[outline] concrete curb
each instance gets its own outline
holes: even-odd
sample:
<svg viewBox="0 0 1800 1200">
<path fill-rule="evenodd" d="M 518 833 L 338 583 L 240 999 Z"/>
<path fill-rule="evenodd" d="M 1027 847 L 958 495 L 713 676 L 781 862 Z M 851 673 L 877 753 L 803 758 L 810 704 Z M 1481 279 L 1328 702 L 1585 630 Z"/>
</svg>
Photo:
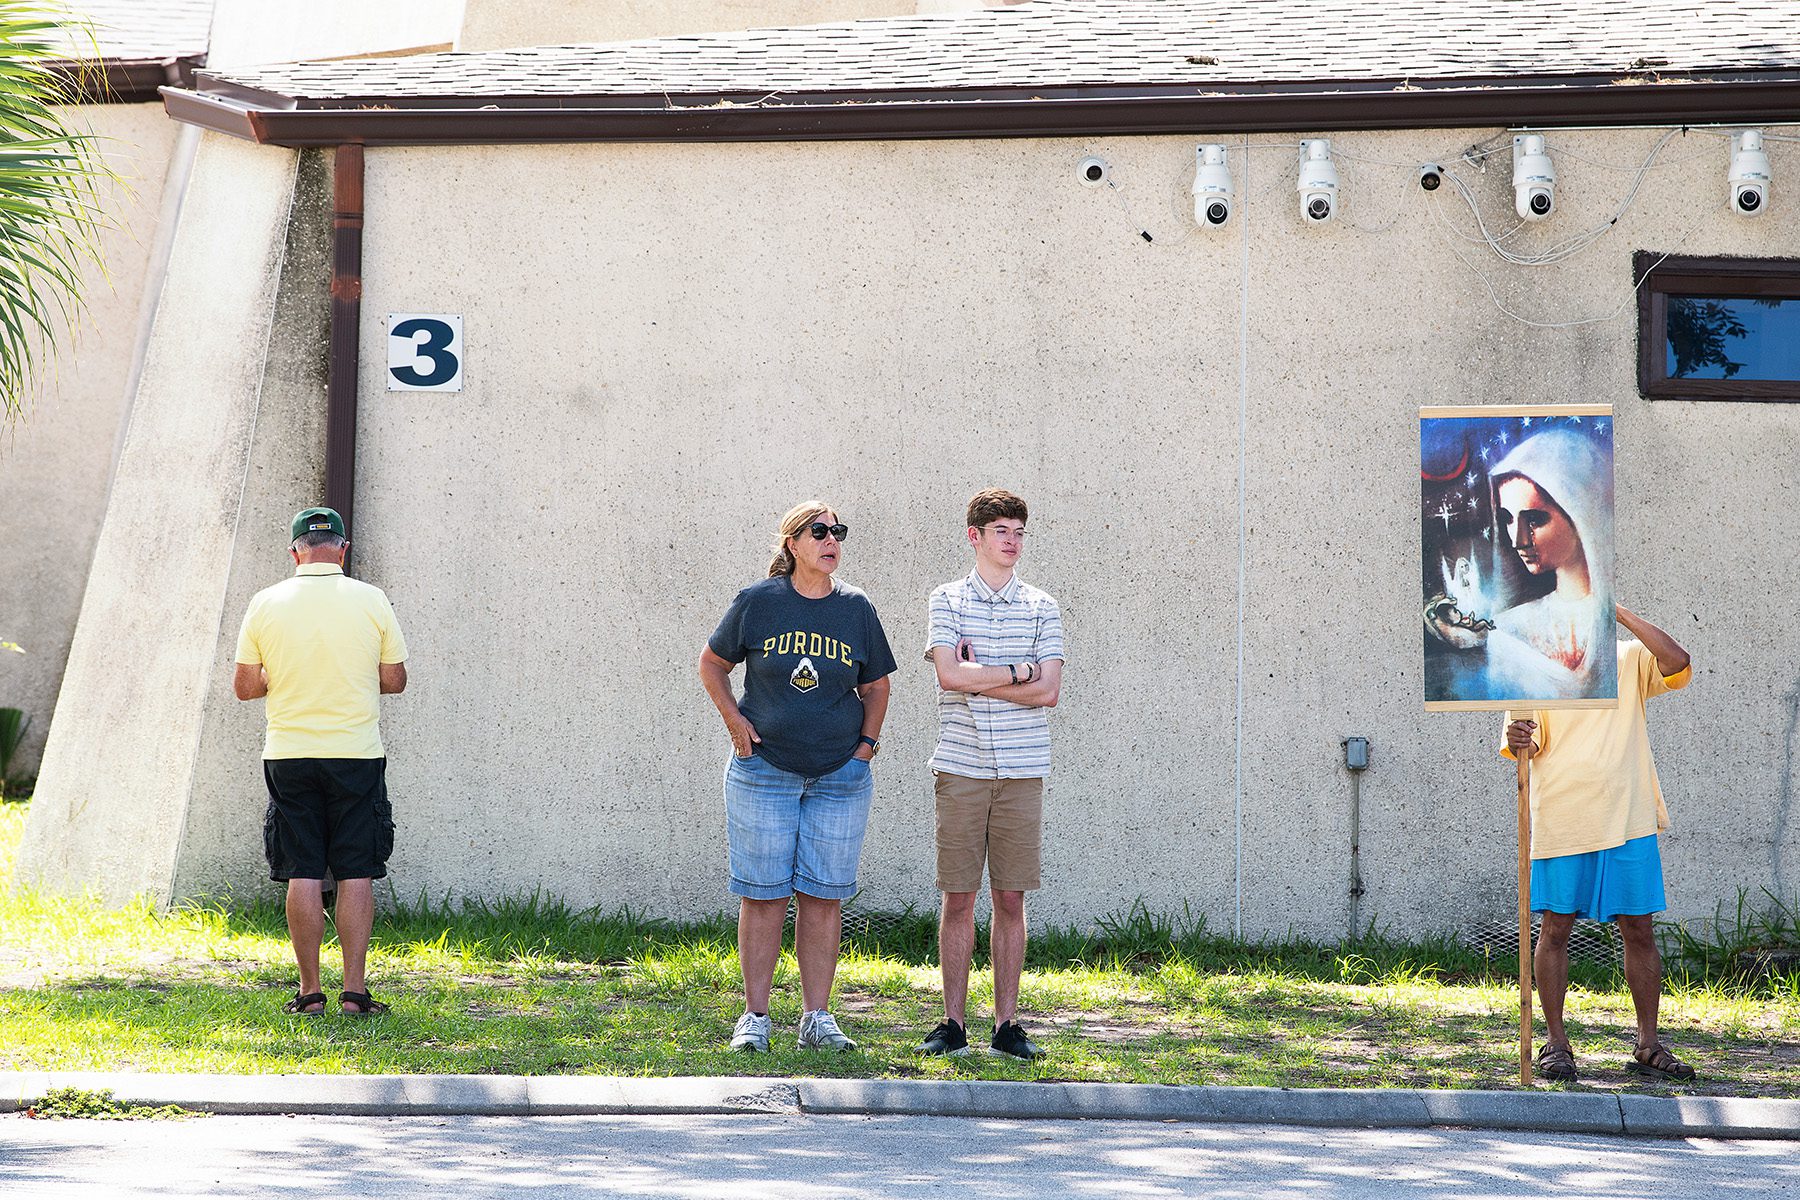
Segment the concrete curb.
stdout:
<svg viewBox="0 0 1800 1200">
<path fill-rule="evenodd" d="M 656 1079 L 595 1076 L 494 1076 L 168 1075 L 125 1073 L 0 1073 L 0 1112 L 19 1111 L 55 1087 L 111 1092 L 121 1102 L 137 1105 L 170 1105 L 223 1114 L 311 1114 L 384 1116 L 709 1115 L 737 1114 L 912 1115 L 999 1119 L 1097 1119 L 1383 1128 L 1449 1127 L 1640 1136 L 1800 1140 L 1800 1100 L 1717 1097 L 1659 1097 L 1576 1092 L 1437 1091 L 1406 1089 L 1303 1089 L 1080 1083 L 686 1077 Z"/>
</svg>

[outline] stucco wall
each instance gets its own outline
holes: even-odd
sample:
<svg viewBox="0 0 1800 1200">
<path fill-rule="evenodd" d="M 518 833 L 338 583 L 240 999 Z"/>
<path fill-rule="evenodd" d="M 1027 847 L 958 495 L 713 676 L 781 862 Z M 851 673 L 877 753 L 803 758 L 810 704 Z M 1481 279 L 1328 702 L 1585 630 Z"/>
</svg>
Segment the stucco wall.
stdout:
<svg viewBox="0 0 1800 1200">
<path fill-rule="evenodd" d="M 1693 689 L 1653 704 L 1652 725 L 1675 825 L 1665 844 L 1675 916 L 1705 914 L 1740 887 L 1795 889 L 1800 840 L 1789 814 L 1796 696 L 1787 531 L 1795 527 L 1800 411 L 1786 405 L 1646 403 L 1636 396 L 1631 252 L 1800 253 L 1788 190 L 1757 223 L 1724 212 L 1725 142 L 1699 133 L 1670 143 L 1619 224 L 1591 250 L 1556 268 L 1511 268 L 1444 227 L 1472 228 L 1452 190 L 1420 194 L 1412 170 L 1500 131 L 1339 134 L 1345 220 L 1317 230 L 1297 218 L 1294 138 L 1231 139 L 1240 215 L 1220 234 L 1192 226 L 1193 138 L 784 145 L 512 147 L 369 151 L 356 543 L 358 573 L 389 590 L 409 635 L 412 686 L 383 707 L 400 841 L 391 870 L 400 894 L 550 890 L 575 901 L 679 915 L 727 908 L 719 780 L 727 741 L 693 674 L 696 653 L 734 591 L 763 573 L 774 517 L 800 497 L 826 497 L 854 530 L 842 576 L 870 591 L 900 657 L 858 903 L 879 909 L 933 903 L 928 755 L 934 732 L 932 681 L 920 659 L 928 588 L 967 570 L 960 508 L 979 486 L 1012 486 L 1034 504 L 1026 576 L 1063 600 L 1070 654 L 1047 806 L 1046 883 L 1033 917 L 1081 924 L 1134 903 L 1180 912 L 1253 934 L 1341 935 L 1347 914 L 1349 784 L 1338 743 L 1352 733 L 1373 740 L 1363 792 L 1364 914 L 1397 931 L 1439 930 L 1512 912 L 1512 766 L 1494 755 L 1497 716 L 1422 714 L 1416 592 L 1417 406 L 1438 402 L 1604 400 L 1618 406 L 1619 594 L 1688 644 L 1697 662 Z M 242 715 L 206 722 L 192 795 L 217 794 L 216 820 L 190 807 L 180 891 L 257 886 L 258 735 Z M 282 576 L 282 515 L 316 499 L 303 475 L 251 472 L 227 594 L 200 703 L 215 712 L 229 694 L 224 635 L 254 587 Z M 1560 213 L 1514 243 L 1540 247 L 1606 222 L 1657 134 L 1559 133 Z M 386 312 L 462 313 L 469 361 L 461 394 L 384 392 Z M 1505 154 L 1485 174 L 1459 164 L 1492 221 L 1511 207 Z M 1073 164 L 1093 150 L 1114 162 L 1120 193 L 1079 187 Z M 1506 305 L 1554 328 L 1532 328 L 1499 313 L 1487 285 Z M 1772 142 L 1778 182 L 1796 162 Z"/>
<path fill-rule="evenodd" d="M 223 612 L 242 506 L 262 488 L 292 488 L 287 473 L 255 474 L 251 454 L 293 194 L 295 156 L 208 133 L 197 148 L 190 190 L 172 249 L 163 298 L 120 453 L 16 871 L 21 883 L 121 900 L 139 893 L 168 900 L 184 849 L 183 834 L 198 765 L 204 761 L 206 700 L 218 684 L 215 657 L 222 624 L 237 622 Z"/>
<path fill-rule="evenodd" d="M 784 27 L 869 18 L 971 10 L 1000 5 L 979 0 L 467 0 L 457 48 L 463 52 L 529 46 L 630 40 L 760 28 Z"/>
<path fill-rule="evenodd" d="M 351 0 L 309 0 L 304 4 L 272 5 L 266 0 L 215 0 L 207 64 L 214 68 L 317 59 L 388 55 L 447 48 L 454 43 L 463 17 L 463 0 L 387 0 L 374 4 Z"/>
<path fill-rule="evenodd" d="M 1401 929 L 1435 928 L 1511 909 L 1511 768 L 1492 754 L 1496 717 L 1421 714 L 1416 599 L 1416 407 L 1445 401 L 1608 400 L 1619 407 L 1620 594 L 1692 646 L 1698 680 L 1652 716 L 1676 826 L 1667 847 L 1676 913 L 1705 912 L 1739 886 L 1795 885 L 1797 838 L 1781 788 L 1795 687 L 1785 533 L 1795 520 L 1800 414 L 1793 406 L 1647 403 L 1635 395 L 1631 251 L 1768 254 L 1800 251 L 1786 192 L 1759 223 L 1723 211 L 1724 142 L 1701 134 L 1669 144 L 1625 218 L 1596 248 L 1558 268 L 1514 269 L 1444 233 L 1470 224 L 1452 195 L 1419 193 L 1410 163 L 1453 157 L 1490 131 L 1340 136 L 1346 219 L 1320 230 L 1296 217 L 1293 140 L 1261 137 L 1237 171 L 1242 224 L 1208 235 L 1186 216 L 1195 139 L 687 147 L 574 147 L 370 152 L 357 536 L 363 573 L 394 595 L 414 652 L 414 688 L 388 707 L 402 889 L 499 892 L 545 885 L 578 901 L 680 912 L 724 906 L 719 779 L 725 740 L 691 670 L 695 653 L 733 591 L 761 573 L 773 516 L 804 495 L 827 497 L 855 529 L 843 575 L 872 593 L 902 658 L 865 863 L 865 904 L 929 903 L 931 685 L 919 659 L 927 588 L 966 569 L 959 508 L 980 485 L 1010 485 L 1035 503 L 1028 575 L 1064 601 L 1071 659 L 1056 735 L 1040 920 L 1082 920 L 1135 901 L 1204 915 L 1251 932 L 1337 933 L 1346 917 L 1348 786 L 1338 742 L 1349 733 L 1372 738 L 1363 827 L 1368 913 Z M 1610 217 L 1638 165 L 1654 133 L 1561 134 L 1562 212 L 1518 241 L 1541 246 Z M 384 393 L 382 317 L 391 310 L 464 314 L 468 389 L 457 395 Z M 1079 187 L 1071 168 L 1090 149 L 1115 162 L 1121 195 Z M 1463 167 L 1491 216 L 1511 207 L 1505 154 L 1484 175 Z M 1500 315 L 1474 270 L 1512 307 L 1546 323 L 1619 313 L 1613 321 L 1537 330 Z M 1239 405 L 1244 404 L 1244 615 L 1237 613 Z"/>
<path fill-rule="evenodd" d="M 48 730 L 107 497 L 109 478 L 120 435 L 142 312 L 156 303 L 145 284 L 164 203 L 164 182 L 179 129 L 154 105 L 103 105 L 63 111 L 75 126 L 91 131 L 120 182 L 105 189 L 104 203 L 112 223 L 100 235 L 104 268 L 91 265 L 81 273 L 89 307 L 48 367 L 21 420 L 0 432 L 0 636 L 26 647 L 26 655 L 0 654 L 0 706 L 22 708 L 33 720 L 13 773 L 31 773 L 38 762 Z"/>
<path fill-rule="evenodd" d="M 182 847 L 172 886 L 176 896 L 207 891 L 221 879 L 237 879 L 240 887 L 266 886 L 266 874 L 252 869 L 262 862 L 261 817 L 266 800 L 257 760 L 264 730 L 262 703 L 237 702 L 231 684 L 241 618 L 253 594 L 293 568 L 284 534 L 297 508 L 321 502 L 324 493 L 325 397 L 329 346 L 332 191 L 329 151 L 307 150 L 299 155 L 265 358 L 261 362 L 243 492 L 220 617 L 206 653 L 208 663 L 201 692 L 196 762 L 181 820 Z"/>
</svg>

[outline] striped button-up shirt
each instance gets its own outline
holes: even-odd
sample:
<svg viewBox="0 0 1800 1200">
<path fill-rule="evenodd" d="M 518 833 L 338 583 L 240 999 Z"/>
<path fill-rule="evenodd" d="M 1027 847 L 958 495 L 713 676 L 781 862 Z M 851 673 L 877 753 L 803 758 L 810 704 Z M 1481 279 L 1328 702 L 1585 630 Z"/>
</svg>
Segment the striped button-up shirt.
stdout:
<svg viewBox="0 0 1800 1200">
<path fill-rule="evenodd" d="M 1052 596 L 1013 577 L 998 592 L 988 586 L 974 570 L 967 577 L 940 586 L 929 597 L 929 635 L 924 657 L 930 662 L 935 647 L 955 647 L 963 637 L 971 640 L 975 661 L 987 666 L 1065 658 L 1059 606 Z M 1048 774 L 1050 763 L 1048 710 L 984 696 L 939 690 L 939 739 L 930 765 L 932 770 L 972 778 L 1041 778 Z"/>
</svg>

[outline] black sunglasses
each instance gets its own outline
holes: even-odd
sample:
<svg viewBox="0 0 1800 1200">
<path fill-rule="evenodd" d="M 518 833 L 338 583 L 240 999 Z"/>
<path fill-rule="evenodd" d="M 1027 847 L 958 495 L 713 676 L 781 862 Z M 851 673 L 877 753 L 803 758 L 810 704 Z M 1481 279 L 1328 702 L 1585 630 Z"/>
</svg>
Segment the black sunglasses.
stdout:
<svg viewBox="0 0 1800 1200">
<path fill-rule="evenodd" d="M 813 539 L 822 541 L 829 534 L 841 544 L 847 540 L 848 527 L 842 523 L 829 525 L 820 522 L 813 522 L 806 528 Z"/>
</svg>

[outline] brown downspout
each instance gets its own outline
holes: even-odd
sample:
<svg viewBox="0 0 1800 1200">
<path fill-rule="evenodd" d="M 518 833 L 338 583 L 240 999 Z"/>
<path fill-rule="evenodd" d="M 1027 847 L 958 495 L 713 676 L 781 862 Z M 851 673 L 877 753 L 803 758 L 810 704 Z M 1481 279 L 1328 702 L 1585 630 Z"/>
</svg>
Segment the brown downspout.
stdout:
<svg viewBox="0 0 1800 1200">
<path fill-rule="evenodd" d="M 333 271 L 330 289 L 331 303 L 325 466 L 325 503 L 342 516 L 347 534 L 353 535 L 353 512 L 357 418 L 360 302 L 362 291 L 362 247 L 364 187 L 364 147 L 351 142 L 336 147 L 334 163 Z"/>
</svg>

